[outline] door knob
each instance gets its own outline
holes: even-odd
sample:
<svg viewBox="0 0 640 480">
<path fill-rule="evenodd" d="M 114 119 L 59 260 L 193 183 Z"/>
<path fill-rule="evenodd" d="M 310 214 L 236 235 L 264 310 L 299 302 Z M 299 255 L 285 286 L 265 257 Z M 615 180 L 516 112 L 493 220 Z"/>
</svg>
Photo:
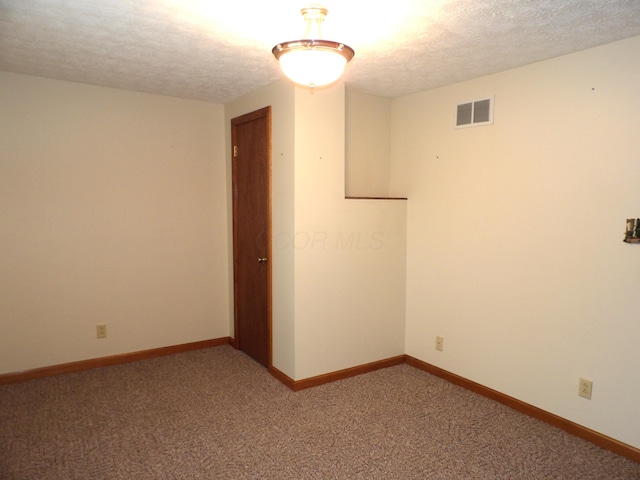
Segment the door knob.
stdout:
<svg viewBox="0 0 640 480">
<path fill-rule="evenodd" d="M 258 259 L 258 263 L 266 263 L 268 261 L 267 257 L 259 257 Z"/>
</svg>

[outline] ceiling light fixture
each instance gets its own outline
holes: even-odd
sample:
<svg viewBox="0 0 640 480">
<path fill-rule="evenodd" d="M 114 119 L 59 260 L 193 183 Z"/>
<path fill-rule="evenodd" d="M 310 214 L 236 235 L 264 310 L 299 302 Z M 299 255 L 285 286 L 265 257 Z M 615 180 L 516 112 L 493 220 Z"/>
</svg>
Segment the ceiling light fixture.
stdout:
<svg viewBox="0 0 640 480">
<path fill-rule="evenodd" d="M 317 5 L 313 5 L 300 10 L 307 25 L 303 39 L 281 43 L 272 48 L 272 53 L 279 62 L 284 74 L 295 83 L 313 88 L 328 85 L 339 79 L 348 63 L 354 57 L 354 50 L 341 43 L 322 39 L 321 30 L 321 25 L 328 12 L 326 8 Z"/>
</svg>

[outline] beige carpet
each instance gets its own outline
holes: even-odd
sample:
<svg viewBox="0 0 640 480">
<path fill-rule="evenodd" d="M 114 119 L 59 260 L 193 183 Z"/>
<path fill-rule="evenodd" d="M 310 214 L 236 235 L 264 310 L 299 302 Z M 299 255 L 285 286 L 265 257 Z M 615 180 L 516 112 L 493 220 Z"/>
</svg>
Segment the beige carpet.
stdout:
<svg viewBox="0 0 640 480">
<path fill-rule="evenodd" d="M 0 479 L 12 479 L 416 479 L 640 479 L 640 465 L 554 428 L 405 364 L 299 392 L 291 392 L 245 355 L 226 346 L 0 387 Z"/>
</svg>

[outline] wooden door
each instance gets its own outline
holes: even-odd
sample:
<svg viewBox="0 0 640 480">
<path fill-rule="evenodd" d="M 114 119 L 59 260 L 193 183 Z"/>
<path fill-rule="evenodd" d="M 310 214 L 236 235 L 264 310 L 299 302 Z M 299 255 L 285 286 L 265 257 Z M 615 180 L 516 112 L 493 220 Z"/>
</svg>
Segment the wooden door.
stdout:
<svg viewBox="0 0 640 480">
<path fill-rule="evenodd" d="M 271 111 L 269 106 L 260 110 L 235 118 L 231 120 L 232 139 L 233 229 L 234 275 L 235 346 L 266 367 L 271 366 L 271 210 L 270 199 L 271 145 Z"/>
</svg>

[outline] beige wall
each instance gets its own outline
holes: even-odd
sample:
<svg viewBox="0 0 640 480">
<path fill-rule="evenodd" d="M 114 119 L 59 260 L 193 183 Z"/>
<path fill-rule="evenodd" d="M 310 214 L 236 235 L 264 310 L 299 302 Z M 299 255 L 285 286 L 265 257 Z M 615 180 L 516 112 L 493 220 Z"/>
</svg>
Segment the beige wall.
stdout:
<svg viewBox="0 0 640 480">
<path fill-rule="evenodd" d="M 223 106 L 5 73 L 0 74 L 0 374 L 32 368 L 214 338 L 229 336 L 228 249 Z M 108 324 L 108 339 L 96 340 L 95 324 Z"/>
<path fill-rule="evenodd" d="M 640 217 L 640 190 L 635 182 L 640 176 L 640 135 L 636 132 L 640 104 L 640 62 L 640 37 L 630 39 L 472 81 L 393 100 L 392 192 L 409 196 L 408 220 L 406 353 L 640 448 L 639 377 L 640 246 L 622 243 L 626 217 Z M 456 103 L 495 94 L 495 125 L 457 130 L 453 129 Z M 593 380 L 593 399 L 588 401 L 577 395 L 579 376 Z M 444 336 L 444 352 L 434 350 L 435 335 Z"/>
<path fill-rule="evenodd" d="M 295 196 L 296 336 L 296 379 L 306 378 L 383 359 L 404 353 L 404 296 L 406 229 L 406 202 L 387 200 L 345 200 L 345 85 L 339 84 L 331 88 L 318 90 L 312 94 L 305 88 L 296 88 L 295 123 L 296 144 Z"/>
<path fill-rule="evenodd" d="M 346 143 L 345 188 L 347 196 L 389 197 L 390 189 L 390 140 L 391 118 L 391 99 L 364 94 L 346 89 Z"/>
</svg>

